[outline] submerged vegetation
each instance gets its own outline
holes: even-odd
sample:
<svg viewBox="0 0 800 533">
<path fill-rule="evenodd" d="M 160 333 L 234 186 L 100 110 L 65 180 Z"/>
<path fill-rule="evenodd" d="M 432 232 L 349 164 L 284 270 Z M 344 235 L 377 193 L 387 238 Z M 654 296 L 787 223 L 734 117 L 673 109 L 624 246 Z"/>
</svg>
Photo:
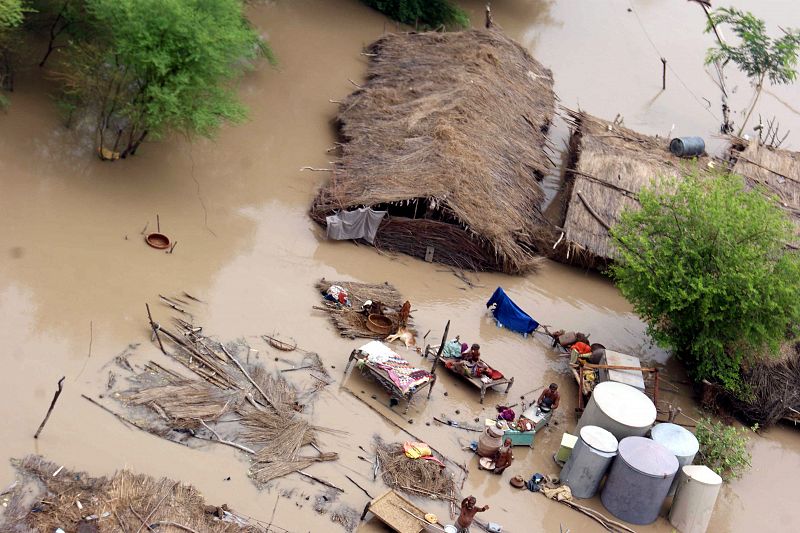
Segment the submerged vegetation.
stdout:
<svg viewBox="0 0 800 533">
<path fill-rule="evenodd" d="M 747 448 L 749 438 L 747 429 L 743 428 L 739 429 L 708 418 L 703 418 L 698 421 L 695 433 L 699 443 L 699 455 L 701 462 L 719 475 L 726 481 L 736 479 L 751 467 L 751 455 Z M 758 429 L 757 424 L 749 429 L 754 432 Z"/>
<path fill-rule="evenodd" d="M 793 83 L 797 77 L 796 67 L 800 50 L 800 30 L 782 29 L 784 35 L 779 38 L 772 38 L 766 33 L 766 23 L 749 12 L 744 12 L 735 8 L 720 8 L 710 13 L 706 33 L 715 31 L 718 25 L 728 25 L 741 42 L 736 46 L 730 45 L 720 39 L 717 46 L 708 50 L 705 64 L 733 62 L 750 80 L 754 87 L 754 96 L 737 134 L 741 135 L 757 103 L 766 80 L 775 85 Z"/>
<path fill-rule="evenodd" d="M 244 17 L 242 0 L 37 0 L 33 5 L 38 14 L 29 29 L 43 32 L 48 45 L 38 66 L 50 68 L 50 76 L 59 82 L 57 102 L 69 126 L 76 118 L 93 134 L 100 159 L 114 160 L 133 155 L 145 139 L 162 137 L 173 132 L 189 135 L 211 136 L 225 122 L 241 122 L 247 111 L 235 96 L 233 81 L 260 56 L 272 57 L 270 49 Z M 26 6 L 18 0 L 0 0 L 0 64 L 4 56 L 4 39 L 8 29 L 21 24 Z"/>
<path fill-rule="evenodd" d="M 642 191 L 639 196 L 641 211 L 626 211 L 611 232 L 620 257 L 610 271 L 622 292 L 633 304 L 636 311 L 646 322 L 650 333 L 656 341 L 675 350 L 694 379 L 714 382 L 737 394 L 745 394 L 741 376 L 741 365 L 759 352 L 777 353 L 789 326 L 800 319 L 800 256 L 786 244 L 793 240 L 793 225 L 776 202 L 759 189 L 746 189 L 741 177 L 726 174 L 702 178 L 693 175 L 671 187 L 671 192 Z"/>
<path fill-rule="evenodd" d="M 435 29 L 443 26 L 448 29 L 457 29 L 469 27 L 470 23 L 467 13 L 449 0 L 361 0 L 366 4 L 385 14 L 389 17 L 402 23 L 414 26 L 419 29 Z"/>
<path fill-rule="evenodd" d="M 13 77 L 10 54 L 16 39 L 16 33 L 23 22 L 26 13 L 31 11 L 30 7 L 22 0 L 0 0 L 0 90 L 13 88 Z M 8 104 L 8 100 L 0 93 L 0 108 L 5 108 Z"/>
</svg>

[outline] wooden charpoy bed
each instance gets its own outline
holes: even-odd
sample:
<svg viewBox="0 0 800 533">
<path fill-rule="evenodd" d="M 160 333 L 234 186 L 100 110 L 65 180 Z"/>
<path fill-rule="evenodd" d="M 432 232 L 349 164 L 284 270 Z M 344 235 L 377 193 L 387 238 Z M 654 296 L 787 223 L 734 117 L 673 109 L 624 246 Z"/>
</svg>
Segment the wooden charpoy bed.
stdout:
<svg viewBox="0 0 800 533">
<path fill-rule="evenodd" d="M 427 389 L 429 399 L 436 380 L 436 374 L 417 368 L 413 368 L 409 362 L 397 354 L 387 345 L 379 341 L 372 341 L 357 349 L 352 351 L 345 369 L 345 378 L 354 361 L 362 371 L 367 373 L 375 379 L 397 400 L 403 399 L 406 403 L 404 414 L 408 411 L 414 395 Z M 413 384 L 409 386 L 406 384 L 402 386 L 397 383 L 397 379 L 413 379 L 402 376 L 398 376 L 399 371 L 410 372 L 414 375 Z M 384 356 L 388 357 L 388 361 L 381 361 Z"/>
<path fill-rule="evenodd" d="M 361 517 L 362 521 L 370 511 L 375 517 L 397 533 L 420 533 L 426 530 L 424 517 L 425 512 L 403 497 L 395 491 L 391 489 L 367 503 Z"/>
<path fill-rule="evenodd" d="M 467 376 L 462 373 L 450 371 L 451 374 L 457 375 L 480 390 L 480 403 L 483 403 L 487 389 L 500 385 L 507 385 L 504 393 L 508 393 L 514 382 L 514 378 L 503 377 L 499 379 L 492 379 L 486 382 L 479 377 L 471 376 Z M 443 357 L 444 339 L 446 339 L 449 331 L 450 322 L 448 321 L 444 334 L 442 343 L 438 346 L 427 345 L 423 353 L 424 357 L 433 356 L 434 362 L 431 371 L 435 376 L 436 365 L 441 365 L 447 368 L 446 363 L 450 361 L 456 361 L 460 359 Z M 492 369 L 494 366 L 489 365 Z"/>
</svg>

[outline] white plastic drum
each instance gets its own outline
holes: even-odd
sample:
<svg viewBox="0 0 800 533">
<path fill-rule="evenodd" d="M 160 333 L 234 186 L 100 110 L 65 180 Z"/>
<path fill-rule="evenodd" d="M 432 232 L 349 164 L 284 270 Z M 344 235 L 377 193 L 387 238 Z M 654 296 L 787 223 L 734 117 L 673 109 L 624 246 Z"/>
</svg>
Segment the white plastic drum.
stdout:
<svg viewBox="0 0 800 533">
<path fill-rule="evenodd" d="M 579 498 L 591 498 L 596 494 L 601 482 L 617 453 L 618 443 L 615 437 L 609 432 L 597 426 L 586 426 L 581 429 L 579 438 L 570 456 L 561 473 L 561 482 L 569 486 L 574 497 Z"/>
<path fill-rule="evenodd" d="M 706 466 L 702 465 L 688 465 L 681 468 L 677 484 L 677 489 L 669 515 L 669 522 L 682 533 L 702 533 L 706 531 L 713 512 L 722 483 L 722 478 Z"/>
<path fill-rule="evenodd" d="M 645 436 L 656 419 L 657 413 L 655 405 L 645 394 L 633 387 L 625 384 L 614 382 L 604 382 L 595 386 L 591 397 L 583 414 L 576 428 L 578 432 L 584 427 L 590 425 L 598 426 L 610 432 L 619 440 L 632 436 Z"/>
<path fill-rule="evenodd" d="M 686 429 L 676 424 L 670 423 L 661 423 L 654 426 L 651 431 L 651 438 L 672 452 L 678 460 L 680 466 L 691 465 L 699 449 L 699 443 L 695 435 Z M 677 485 L 679 476 L 676 477 L 667 496 L 674 495 Z"/>
</svg>

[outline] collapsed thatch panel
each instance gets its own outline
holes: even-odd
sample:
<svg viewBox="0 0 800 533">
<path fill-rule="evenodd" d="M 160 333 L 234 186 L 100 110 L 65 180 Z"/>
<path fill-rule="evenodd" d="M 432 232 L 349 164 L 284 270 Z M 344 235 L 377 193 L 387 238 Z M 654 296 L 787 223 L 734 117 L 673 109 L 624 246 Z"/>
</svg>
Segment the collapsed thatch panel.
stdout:
<svg viewBox="0 0 800 533">
<path fill-rule="evenodd" d="M 351 337 L 381 339 L 385 338 L 386 334 L 375 333 L 366 327 L 366 316 L 359 312 L 363 304 L 368 300 L 381 303 L 384 310 L 384 315 L 392 321 L 393 326 L 392 331 L 396 331 L 400 324 L 400 315 L 404 302 L 399 292 L 395 287 L 387 282 L 382 284 L 336 281 L 328 281 L 323 278 L 315 286 L 324 295 L 332 285 L 340 286 L 347 291 L 350 299 L 351 307 L 345 307 L 327 300 L 321 301 L 331 320 L 342 336 Z M 406 329 L 416 336 L 416 330 L 411 326 L 412 321 L 409 317 Z"/>
<path fill-rule="evenodd" d="M 160 479 L 123 470 L 110 477 L 92 477 L 86 473 L 69 471 L 38 456 L 29 456 L 21 461 L 13 461 L 24 482 L 14 487 L 0 526 L 2 533 L 13 533 L 33 531 L 56 531 L 56 527 L 68 531 L 97 531 L 122 532 L 139 530 L 225 532 L 256 532 L 262 530 L 228 510 L 227 506 L 217 507 L 206 505 L 200 493 L 193 487 L 164 478 Z"/>
<path fill-rule="evenodd" d="M 732 172 L 745 178 L 750 186 L 758 185 L 777 197 L 782 207 L 792 218 L 796 226 L 797 241 L 800 241 L 800 153 L 768 147 L 756 142 L 748 142 L 742 140 L 732 143 L 731 156 L 735 162 Z"/>
<path fill-rule="evenodd" d="M 696 163 L 678 158 L 669 152 L 668 140 L 639 133 L 612 122 L 595 117 L 584 112 L 567 110 L 572 126 L 568 160 L 562 194 L 563 209 L 558 225 L 564 229 L 563 238 L 555 248 L 554 259 L 593 268 L 603 268 L 613 258 L 615 253 L 608 231 L 620 218 L 623 211 L 638 208 L 638 192 L 664 177 L 679 177 L 707 165 L 709 159 L 703 156 Z"/>
<path fill-rule="evenodd" d="M 466 32 L 389 34 L 369 46 L 370 62 L 366 84 L 343 101 L 338 117 L 343 139 L 341 156 L 329 184 L 321 189 L 311 208 L 312 218 L 324 225 L 326 215 L 364 205 L 388 210 L 390 216 L 380 224 L 375 246 L 424 258 L 429 246 L 434 248 L 433 260 L 468 269 L 521 272 L 536 264 L 530 250 L 536 238 L 535 214 L 544 196 L 537 180 L 553 165 L 546 154 L 546 133 L 554 113 L 553 75 L 521 47 L 495 30 L 471 30 Z"/>
</svg>

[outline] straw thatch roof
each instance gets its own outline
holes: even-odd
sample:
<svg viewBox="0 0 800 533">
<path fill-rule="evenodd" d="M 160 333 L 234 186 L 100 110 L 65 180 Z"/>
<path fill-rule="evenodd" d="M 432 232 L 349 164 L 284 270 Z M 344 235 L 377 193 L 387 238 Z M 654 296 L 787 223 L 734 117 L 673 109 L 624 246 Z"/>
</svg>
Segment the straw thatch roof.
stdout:
<svg viewBox="0 0 800 533">
<path fill-rule="evenodd" d="M 553 75 L 522 48 L 496 30 L 472 30 L 454 33 L 388 34 L 369 46 L 370 61 L 366 84 L 342 102 L 338 116 L 343 144 L 330 183 L 321 189 L 311 208 L 312 217 L 320 223 L 337 210 L 368 206 L 389 210 L 390 216 L 381 223 L 375 246 L 424 258 L 429 245 L 435 248 L 432 260 L 474 270 L 498 270 L 512 273 L 528 270 L 535 262 L 530 250 L 536 234 L 535 215 L 544 196 L 538 182 L 552 164 L 548 157 L 546 133 L 554 113 Z"/>
<path fill-rule="evenodd" d="M 707 165 L 709 158 L 701 157 L 697 163 L 676 157 L 669 152 L 667 139 L 645 135 L 626 128 L 617 123 L 601 119 L 584 112 L 567 110 L 572 126 L 564 185 L 560 194 L 561 210 L 555 223 L 563 229 L 563 235 L 553 253 L 554 259 L 591 268 L 603 269 L 615 255 L 608 229 L 618 222 L 623 211 L 638 208 L 638 192 L 665 177 L 679 177 Z"/>
<path fill-rule="evenodd" d="M 750 186 L 760 185 L 768 192 L 776 196 L 784 210 L 792 217 L 796 227 L 796 242 L 800 242 L 800 153 L 768 147 L 757 142 L 749 142 L 742 140 L 735 140 L 731 147 L 731 157 L 735 162 L 732 172 L 745 178 Z"/>
<path fill-rule="evenodd" d="M 225 504 L 219 507 L 206 505 L 202 496 L 194 487 L 165 478 L 159 479 L 122 470 L 109 477 L 93 477 L 84 472 L 71 471 L 37 456 L 29 456 L 20 461 L 13 461 L 23 481 L 10 488 L 10 497 L 0 523 L 2 533 L 19 533 L 32 531 L 51 532 L 59 528 L 69 532 L 80 531 L 196 531 L 225 533 L 236 532 L 255 533 L 263 529 L 230 511 Z"/>
</svg>

